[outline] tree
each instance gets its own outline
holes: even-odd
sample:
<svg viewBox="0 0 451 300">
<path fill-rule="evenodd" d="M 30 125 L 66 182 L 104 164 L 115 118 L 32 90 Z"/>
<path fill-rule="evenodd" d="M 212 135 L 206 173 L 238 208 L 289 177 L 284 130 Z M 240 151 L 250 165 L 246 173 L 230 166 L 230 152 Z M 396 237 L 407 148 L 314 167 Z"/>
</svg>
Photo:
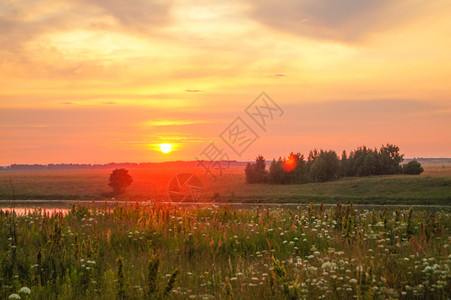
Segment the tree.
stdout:
<svg viewBox="0 0 451 300">
<path fill-rule="evenodd" d="M 339 171 L 340 165 L 337 155 L 334 151 L 325 151 L 321 150 L 318 156 L 315 158 L 311 167 L 309 177 L 310 177 L 310 181 L 315 182 L 323 182 L 331 180 L 337 177 Z"/>
<path fill-rule="evenodd" d="M 363 146 L 358 148 L 351 153 L 350 158 L 353 162 L 353 172 L 352 172 L 354 176 L 367 176 L 369 175 L 365 167 L 365 160 L 369 150 L 368 150 L 366 146 Z"/>
<path fill-rule="evenodd" d="M 413 175 L 417 175 L 423 172 L 424 170 L 420 163 L 416 160 L 412 160 L 408 163 L 404 165 L 403 166 L 403 172 L 406 174 Z"/>
<path fill-rule="evenodd" d="M 109 183 L 108 185 L 113 189 L 113 193 L 117 195 L 125 193 L 126 189 L 133 181 L 132 177 L 128 174 L 128 170 L 122 168 L 120 169 L 115 169 L 110 175 L 109 179 Z"/>
<path fill-rule="evenodd" d="M 260 155 L 256 158 L 255 163 L 249 163 L 247 164 L 245 169 L 246 181 L 248 183 L 265 183 L 267 180 L 266 163 L 264 157 Z"/>
<path fill-rule="evenodd" d="M 368 152 L 367 152 L 363 162 L 363 166 L 364 174 L 367 176 L 376 175 L 380 174 L 379 171 L 380 167 L 379 166 L 379 158 L 377 149 L 372 150 L 368 148 Z"/>
<path fill-rule="evenodd" d="M 305 165 L 304 156 L 299 153 L 295 153 L 291 152 L 288 157 L 288 158 L 283 160 L 283 169 L 285 173 L 284 179 L 284 183 L 288 183 L 293 184 L 298 183 L 302 183 L 304 179 Z"/>
<path fill-rule="evenodd" d="M 402 168 L 400 164 L 402 163 L 404 155 L 399 153 L 400 150 L 398 146 L 392 144 L 388 144 L 380 148 L 379 155 L 379 163 L 380 169 L 379 174 L 395 174 L 402 173 Z"/>
<path fill-rule="evenodd" d="M 340 171 L 339 175 L 343 177 L 348 176 L 353 176 L 353 166 L 354 162 L 353 161 L 353 157 L 350 155 L 349 159 L 345 150 L 343 150 L 341 158 L 340 167 Z"/>
<path fill-rule="evenodd" d="M 274 158 L 270 166 L 269 171 L 269 182 L 273 184 L 279 184 L 286 183 L 285 180 L 285 172 L 283 166 L 283 162 L 281 158 L 279 157 L 280 158 L 276 161 Z"/>
</svg>

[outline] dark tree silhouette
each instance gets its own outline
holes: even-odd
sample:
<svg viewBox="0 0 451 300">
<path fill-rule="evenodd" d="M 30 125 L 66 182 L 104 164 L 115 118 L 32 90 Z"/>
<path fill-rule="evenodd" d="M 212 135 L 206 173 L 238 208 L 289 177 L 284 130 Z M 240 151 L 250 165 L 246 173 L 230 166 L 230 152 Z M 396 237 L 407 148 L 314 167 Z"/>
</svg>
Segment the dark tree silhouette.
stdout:
<svg viewBox="0 0 451 300">
<path fill-rule="evenodd" d="M 401 173 L 412 174 L 420 174 L 423 170 L 421 166 L 418 162 L 412 162 L 403 166 L 401 165 L 404 155 L 400 153 L 399 147 L 393 144 L 387 144 L 380 147 L 379 151 L 377 148 L 371 149 L 363 145 L 352 151 L 348 154 L 344 150 L 340 159 L 336 153 L 332 150 L 328 151 L 315 149 L 310 151 L 306 160 L 302 154 L 291 152 L 287 158 L 274 159 L 269 167 L 269 173 L 265 169 L 265 162 L 262 156 L 256 157 L 256 163 L 248 163 L 245 170 L 246 178 L 246 182 L 251 183 L 260 183 L 267 182 L 273 184 L 296 184 L 310 182 L 322 182 L 337 179 L 341 177 L 356 176 L 388 175 Z"/>
<path fill-rule="evenodd" d="M 380 169 L 379 174 L 395 174 L 402 173 L 402 168 L 400 164 L 402 163 L 404 155 L 399 153 L 400 150 L 398 146 L 391 144 L 386 145 L 381 147 L 379 152 L 380 162 Z"/>
<path fill-rule="evenodd" d="M 280 158 L 277 160 L 273 159 L 269 169 L 269 182 L 275 184 L 279 184 L 286 183 L 285 180 L 285 172 L 283 168 L 283 163 L 282 158 L 278 157 Z"/>
<path fill-rule="evenodd" d="M 245 169 L 246 181 L 248 183 L 263 183 L 267 181 L 267 177 L 266 164 L 264 157 L 260 155 L 256 158 L 256 162 L 254 163 L 248 163 Z"/>
<path fill-rule="evenodd" d="M 325 151 L 321 150 L 318 156 L 314 160 L 311 166 L 309 176 L 311 182 L 323 182 L 331 180 L 337 177 L 339 170 L 340 166 L 340 162 L 337 155 L 334 151 Z"/>
<path fill-rule="evenodd" d="M 123 169 L 115 169 L 110 175 L 109 179 L 109 183 L 108 185 L 113 189 L 113 193 L 117 195 L 125 193 L 126 189 L 133 181 L 132 177 L 128 174 L 128 170 L 121 168 Z"/>
</svg>

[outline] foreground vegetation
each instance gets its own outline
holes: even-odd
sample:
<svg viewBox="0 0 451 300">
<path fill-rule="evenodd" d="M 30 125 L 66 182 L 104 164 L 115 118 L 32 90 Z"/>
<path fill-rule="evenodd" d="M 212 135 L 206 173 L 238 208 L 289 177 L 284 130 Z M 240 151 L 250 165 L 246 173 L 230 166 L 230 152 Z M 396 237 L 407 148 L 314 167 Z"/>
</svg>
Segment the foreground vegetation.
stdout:
<svg viewBox="0 0 451 300">
<path fill-rule="evenodd" d="M 66 215 L 59 214 L 49 215 L 42 211 L 31 211 L 22 217 L 0 211 L 0 298 L 45 299 L 70 299 L 74 298 L 99 299 L 141 299 L 176 298 L 196 299 L 353 298 L 411 298 L 446 299 L 451 293 L 451 213 L 447 211 L 384 210 L 380 211 L 356 210 L 351 206 L 341 206 L 328 210 L 320 206 L 296 210 L 269 209 L 233 210 L 226 207 L 214 207 L 186 209 L 178 207 L 155 205 L 138 205 L 134 207 L 117 207 L 112 210 L 89 210 L 83 207 L 75 207 Z"/>
<path fill-rule="evenodd" d="M 202 182 L 204 189 L 201 201 L 238 202 L 259 202 L 324 203 L 349 202 L 365 204 L 432 204 L 451 205 L 451 163 L 440 163 L 438 164 L 424 164 L 425 172 L 418 176 L 403 175 L 385 175 L 365 177 L 346 177 L 331 182 L 283 185 L 265 184 L 246 184 L 242 168 L 232 168 L 227 170 L 215 181 L 205 174 L 202 168 L 175 169 L 130 169 L 129 173 L 133 178 L 133 182 L 127 189 L 127 193 L 115 198 L 119 200 L 147 200 L 152 199 L 164 201 L 168 200 L 168 183 L 177 173 L 188 172 L 197 174 Z M 55 170 L 53 171 L 18 171 L 0 172 L 0 199 L 9 200 L 14 198 L 20 200 L 32 199 L 55 200 L 100 200 L 111 199 L 111 189 L 108 185 L 108 180 L 112 170 Z M 11 186 L 11 181 L 16 190 L 14 196 Z"/>
</svg>

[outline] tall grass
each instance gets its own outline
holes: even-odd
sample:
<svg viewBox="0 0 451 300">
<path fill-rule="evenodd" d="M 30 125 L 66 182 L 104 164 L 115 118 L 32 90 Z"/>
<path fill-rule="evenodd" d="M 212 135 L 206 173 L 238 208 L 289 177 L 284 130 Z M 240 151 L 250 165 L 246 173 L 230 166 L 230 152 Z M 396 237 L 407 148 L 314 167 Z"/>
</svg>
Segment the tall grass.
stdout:
<svg viewBox="0 0 451 300">
<path fill-rule="evenodd" d="M 49 214 L 42 210 L 34 210 L 20 216 L 0 211 L 0 298 L 5 299 L 15 294 L 23 299 L 158 299 L 162 298 L 191 299 L 244 299 L 353 298 L 370 299 L 374 297 L 446 299 L 451 293 L 451 252 L 450 247 L 451 213 L 444 211 L 433 212 L 409 210 L 381 211 L 357 210 L 350 206 L 338 206 L 332 209 L 311 206 L 295 211 L 279 209 L 259 209 L 233 210 L 227 207 L 187 208 L 159 205 L 138 205 L 131 207 L 119 206 L 113 209 L 92 209 L 76 206 L 66 215 L 59 213 Z M 15 224 L 15 237 L 11 235 L 11 221 Z M 26 286 L 32 292 L 28 295 L 23 292 Z"/>
</svg>

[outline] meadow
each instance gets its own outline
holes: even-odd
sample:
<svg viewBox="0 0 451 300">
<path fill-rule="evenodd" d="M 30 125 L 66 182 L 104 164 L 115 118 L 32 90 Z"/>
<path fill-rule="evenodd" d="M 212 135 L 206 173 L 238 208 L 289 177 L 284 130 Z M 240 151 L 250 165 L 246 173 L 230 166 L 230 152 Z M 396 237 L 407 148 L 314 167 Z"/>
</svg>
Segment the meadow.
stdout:
<svg viewBox="0 0 451 300">
<path fill-rule="evenodd" d="M 128 169 L 134 181 L 125 194 L 115 198 L 119 200 L 141 200 L 168 201 L 167 186 L 172 177 L 179 173 L 187 172 L 196 174 L 201 180 L 203 185 L 203 194 L 202 201 L 266 203 L 265 202 L 316 203 L 334 203 L 389 204 L 434 204 L 447 205 L 451 204 L 451 163 L 424 164 L 425 172 L 420 175 L 396 175 L 361 177 L 348 177 L 329 182 L 285 185 L 263 184 L 245 184 L 244 168 L 233 168 L 224 171 L 222 176 L 218 176 L 216 181 L 209 175 L 205 175 L 203 168 L 174 168 Z M 112 170 L 59 170 L 57 171 L 18 171 L 0 172 L 0 199 L 9 200 L 15 198 L 21 200 L 32 199 L 55 200 L 100 200 L 111 199 L 111 190 L 108 186 L 108 177 Z M 12 186 L 15 190 L 14 196 Z"/>
<path fill-rule="evenodd" d="M 326 210 L 322 205 L 303 207 L 295 211 L 277 208 L 262 208 L 235 210 L 225 207 L 186 208 L 160 204 L 144 203 L 128 207 L 118 206 L 113 209 L 92 209 L 76 206 L 67 214 L 55 213 L 51 215 L 42 210 L 33 210 L 21 215 L 0 211 L 0 299 L 7 299 L 223 299 L 396 299 L 447 299 L 451 294 L 451 212 L 446 209 L 432 211 L 407 209 L 403 210 L 358 210 L 350 206 L 339 205 Z"/>
</svg>

